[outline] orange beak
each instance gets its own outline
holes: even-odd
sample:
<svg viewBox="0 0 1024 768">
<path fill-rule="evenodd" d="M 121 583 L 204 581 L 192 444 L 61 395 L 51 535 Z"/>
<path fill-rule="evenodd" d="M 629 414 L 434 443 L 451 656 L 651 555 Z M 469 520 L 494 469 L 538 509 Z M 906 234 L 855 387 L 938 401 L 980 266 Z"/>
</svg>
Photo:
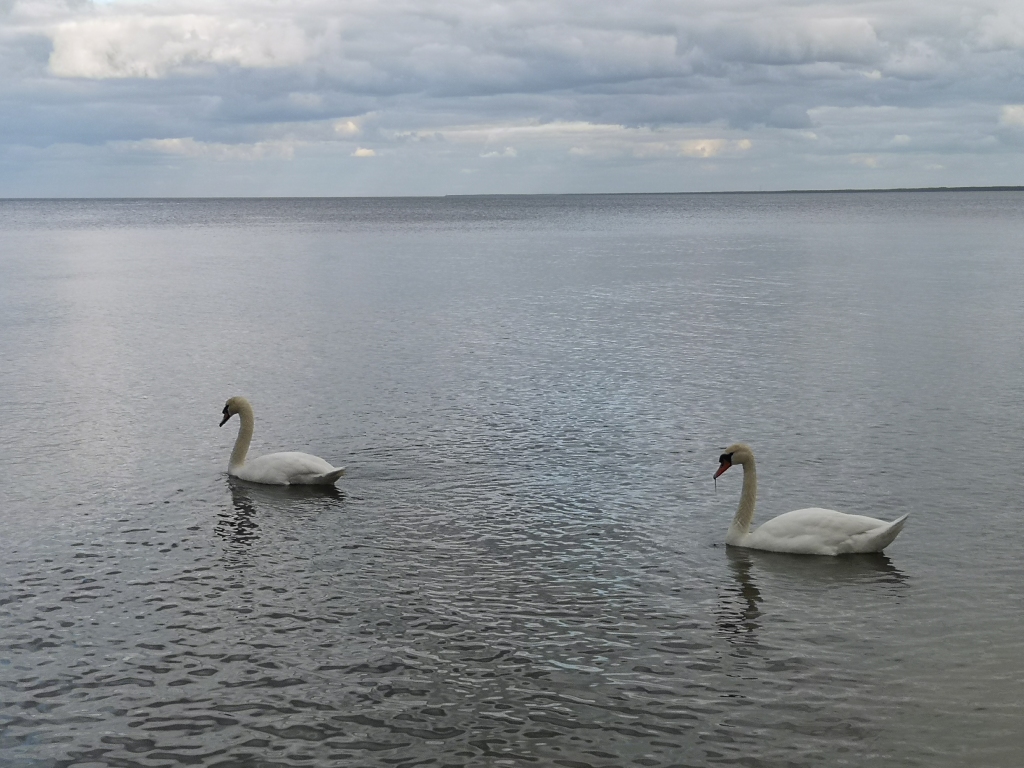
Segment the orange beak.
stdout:
<svg viewBox="0 0 1024 768">
<path fill-rule="evenodd" d="M 731 462 L 723 460 L 720 465 L 720 466 L 713 476 L 713 479 L 716 479 L 726 471 L 732 466 Z"/>
</svg>

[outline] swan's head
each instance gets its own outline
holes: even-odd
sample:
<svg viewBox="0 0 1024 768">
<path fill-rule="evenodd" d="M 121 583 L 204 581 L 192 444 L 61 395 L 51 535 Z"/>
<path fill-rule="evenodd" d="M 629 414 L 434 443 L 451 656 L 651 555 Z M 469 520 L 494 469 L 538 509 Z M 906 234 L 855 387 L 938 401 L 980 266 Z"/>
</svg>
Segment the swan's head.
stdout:
<svg viewBox="0 0 1024 768">
<path fill-rule="evenodd" d="M 719 460 L 721 464 L 713 477 L 717 479 L 722 474 L 735 464 L 742 465 L 753 459 L 753 452 L 749 445 L 738 443 L 730 446 L 722 453 Z"/>
<path fill-rule="evenodd" d="M 244 397 L 233 397 L 228 399 L 222 411 L 223 417 L 219 426 L 223 426 L 232 416 L 238 413 L 242 410 L 244 404 L 248 404 Z"/>
</svg>

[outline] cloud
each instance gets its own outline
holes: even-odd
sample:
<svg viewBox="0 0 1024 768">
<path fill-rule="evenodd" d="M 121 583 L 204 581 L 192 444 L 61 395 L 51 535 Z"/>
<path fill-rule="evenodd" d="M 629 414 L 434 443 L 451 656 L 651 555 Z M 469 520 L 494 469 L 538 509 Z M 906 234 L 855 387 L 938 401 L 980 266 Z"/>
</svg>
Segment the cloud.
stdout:
<svg viewBox="0 0 1024 768">
<path fill-rule="evenodd" d="M 486 0 L 219 0 L 215 3 L 192 0 L 0 0 L 0 105 L 0 178 L 10 162 L 27 163 L 59 145 L 97 149 L 60 155 L 86 179 L 100 168 L 130 176 L 147 157 L 160 169 L 208 160 L 260 163 L 291 156 L 297 186 L 314 177 L 337 179 L 328 162 L 380 169 L 399 157 L 406 174 L 395 180 L 428 188 L 446 178 L 503 179 L 579 179 L 580 188 L 593 188 L 583 175 L 607 168 L 608 181 L 690 180 L 674 166 L 715 170 L 741 187 L 802 186 L 852 185 L 841 174 L 916 173 L 926 161 L 979 184 L 1011 175 L 1019 156 L 1024 43 L 1024 11 L 1017 0 L 990 0 L 965 7 L 945 0 L 882 4 L 867 0 L 634 0 Z M 367 165 L 353 159 L 370 148 L 383 161 Z"/>
<path fill-rule="evenodd" d="M 514 147 L 510 146 L 501 151 L 491 151 L 480 154 L 480 157 L 485 158 L 494 158 L 507 157 L 512 158 L 517 157 L 518 153 Z"/>
<path fill-rule="evenodd" d="M 186 14 L 165 16 L 126 15 L 70 21 L 57 25 L 52 35 L 53 49 L 49 59 L 49 72 L 58 77 L 103 79 L 110 78 L 161 78 L 173 71 L 197 72 L 203 65 L 232 66 L 255 69 L 294 66 L 306 60 L 313 52 L 303 33 L 292 23 L 223 18 L 211 15 Z"/>
<path fill-rule="evenodd" d="M 358 123 L 351 119 L 339 120 L 333 123 L 333 129 L 334 133 L 340 136 L 356 136 L 361 133 L 361 129 Z"/>
<path fill-rule="evenodd" d="M 293 142 L 259 142 L 251 144 L 229 144 L 204 142 L 189 138 L 148 139 L 130 142 L 118 142 L 114 145 L 124 151 L 162 154 L 190 158 L 208 158 L 220 161 L 233 160 L 253 161 L 271 157 L 293 159 L 297 145 Z"/>
<path fill-rule="evenodd" d="M 1012 127 L 1024 127 L 1024 105 L 1005 105 L 1001 107 L 1000 124 Z"/>
<path fill-rule="evenodd" d="M 301 109 L 308 110 L 318 110 L 324 107 L 325 101 L 323 94 L 307 92 L 292 92 L 287 95 L 288 102 L 293 105 Z"/>
<path fill-rule="evenodd" d="M 358 147 L 355 151 L 351 152 L 353 157 L 365 158 L 370 157 L 375 157 L 377 153 L 372 149 L 368 148 Z"/>
<path fill-rule="evenodd" d="M 883 75 L 893 76 L 908 79 L 926 79 L 938 75 L 945 69 L 954 65 L 948 58 L 929 41 L 921 40 L 909 40 L 898 49 L 892 52 L 883 66 Z"/>
<path fill-rule="evenodd" d="M 752 142 L 746 139 L 735 141 L 730 141 L 723 139 L 699 139 L 695 140 L 680 142 L 680 153 L 688 157 L 709 158 L 720 155 L 727 151 L 740 152 L 747 152 L 752 146 Z"/>
<path fill-rule="evenodd" d="M 773 65 L 790 65 L 817 62 L 869 63 L 876 61 L 884 55 L 884 48 L 871 22 L 864 18 L 849 17 L 803 18 L 784 10 L 779 14 L 766 18 L 755 24 L 747 17 L 711 28 L 709 37 L 718 44 L 718 50 L 726 51 L 731 60 Z"/>
<path fill-rule="evenodd" d="M 880 159 L 876 156 L 868 155 L 866 156 L 855 156 L 850 158 L 850 163 L 868 168 L 875 169 L 881 167 Z"/>
<path fill-rule="evenodd" d="M 670 157 L 703 159 L 719 156 L 742 154 L 750 150 L 754 144 L 749 139 L 709 138 L 686 138 L 687 129 L 657 129 L 580 121 L 572 122 L 557 121 L 549 122 L 528 121 L 524 122 L 439 127 L 430 132 L 429 138 L 457 145 L 478 145 L 487 146 L 509 142 L 541 149 L 563 151 L 574 157 L 602 156 L 630 156 L 639 158 Z M 506 146 L 504 150 L 484 150 L 479 156 L 484 158 L 505 157 L 518 157 L 518 152 L 513 146 Z M 413 139 L 420 137 L 409 135 Z"/>
<path fill-rule="evenodd" d="M 993 13 L 986 14 L 977 25 L 976 40 L 981 50 L 989 51 L 1004 50 L 1019 50 L 1024 49 L 1024 10 L 1017 3 L 1010 7 L 996 8 Z"/>
</svg>

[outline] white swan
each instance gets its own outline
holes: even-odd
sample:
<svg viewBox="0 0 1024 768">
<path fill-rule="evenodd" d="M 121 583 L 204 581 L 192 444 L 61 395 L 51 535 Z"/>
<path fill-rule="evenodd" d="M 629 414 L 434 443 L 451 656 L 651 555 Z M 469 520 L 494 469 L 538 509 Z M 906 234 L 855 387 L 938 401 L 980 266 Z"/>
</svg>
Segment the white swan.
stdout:
<svg viewBox="0 0 1024 768">
<path fill-rule="evenodd" d="M 748 445 L 740 443 L 730 446 L 720 457 L 720 466 L 714 475 L 715 479 L 735 464 L 743 466 L 744 476 L 739 507 L 725 540 L 728 545 L 752 549 L 801 554 L 834 555 L 857 553 L 879 552 L 892 542 L 903 528 L 907 515 L 890 522 L 864 516 L 847 514 L 828 509 L 810 508 L 788 512 L 768 521 L 753 531 L 751 527 L 756 502 L 757 488 L 755 463 L 752 450 Z"/>
<path fill-rule="evenodd" d="M 240 429 L 229 462 L 228 475 L 244 480 L 257 483 L 280 485 L 333 485 L 344 472 L 344 468 L 336 468 L 320 457 L 300 452 L 282 452 L 265 455 L 246 462 L 246 458 L 253 434 L 254 422 L 253 408 L 245 397 L 233 397 L 226 401 L 220 426 L 224 425 L 233 415 L 238 414 L 240 419 Z"/>
</svg>

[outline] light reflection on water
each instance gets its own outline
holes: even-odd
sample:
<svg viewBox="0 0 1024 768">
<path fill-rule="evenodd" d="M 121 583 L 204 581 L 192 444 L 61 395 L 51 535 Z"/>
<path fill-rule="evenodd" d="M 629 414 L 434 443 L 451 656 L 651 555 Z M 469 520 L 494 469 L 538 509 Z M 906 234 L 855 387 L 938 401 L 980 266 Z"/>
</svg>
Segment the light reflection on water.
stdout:
<svg viewBox="0 0 1024 768">
<path fill-rule="evenodd" d="M 964 765 L 1013 766 L 1020 750 L 1022 590 L 1013 530 L 1023 483 L 1013 470 L 1021 441 L 1021 328 L 1020 195 L 935 195 L 504 198 L 452 200 L 0 202 L 5 247 L 0 263 L 0 397 L 0 498 L 5 518 L 0 579 L 0 749 L 4 766 L 593 765 Z M 812 558 L 732 550 L 721 545 L 739 494 L 736 478 L 710 483 L 719 447 L 741 438 L 757 448 L 762 489 L 756 521 L 811 503 L 887 518 L 913 514 L 886 555 Z M 255 452 L 305 449 L 350 468 L 337 489 L 273 489 L 227 479 L 224 469 L 234 435 L 216 427 L 225 398 L 246 393 L 256 406 Z"/>
</svg>

